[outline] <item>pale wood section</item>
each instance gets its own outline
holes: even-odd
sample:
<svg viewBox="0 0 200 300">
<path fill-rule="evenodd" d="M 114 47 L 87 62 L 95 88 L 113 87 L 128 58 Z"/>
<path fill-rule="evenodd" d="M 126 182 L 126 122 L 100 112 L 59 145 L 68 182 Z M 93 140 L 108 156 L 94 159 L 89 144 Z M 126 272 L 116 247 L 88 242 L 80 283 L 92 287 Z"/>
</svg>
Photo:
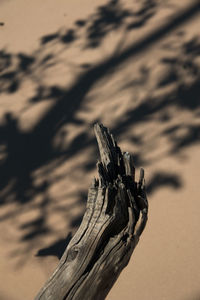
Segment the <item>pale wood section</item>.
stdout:
<svg viewBox="0 0 200 300">
<path fill-rule="evenodd" d="M 94 179 L 88 193 L 87 207 L 81 224 L 78 230 L 70 242 L 63 255 L 56 270 L 34 300 L 67 300 L 71 299 L 75 300 L 91 299 L 100 300 L 104 299 L 114 284 L 123 268 L 127 265 L 134 249 L 145 226 L 147 219 L 148 205 L 146 197 L 144 182 L 144 170 L 140 169 L 140 177 L 138 182 L 135 181 L 135 170 L 132 156 L 127 152 L 122 153 L 112 135 L 103 125 L 96 124 L 94 128 L 98 144 L 101 159 L 97 164 L 99 179 Z"/>
</svg>

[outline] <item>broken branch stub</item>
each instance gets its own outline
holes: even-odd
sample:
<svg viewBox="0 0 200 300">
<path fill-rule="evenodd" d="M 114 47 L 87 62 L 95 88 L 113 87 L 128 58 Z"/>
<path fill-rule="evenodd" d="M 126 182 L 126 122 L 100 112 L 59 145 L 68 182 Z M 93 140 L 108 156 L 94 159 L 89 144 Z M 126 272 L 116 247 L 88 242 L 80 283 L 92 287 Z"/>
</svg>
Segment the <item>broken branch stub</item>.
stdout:
<svg viewBox="0 0 200 300">
<path fill-rule="evenodd" d="M 81 225 L 66 249 L 54 273 L 41 290 L 34 300 L 81 300 L 85 299 L 90 300 L 101 300 L 105 298 L 122 270 L 128 263 L 132 253 L 147 222 L 148 204 L 145 191 L 144 178 L 144 170 L 140 169 L 140 177 L 138 182 L 135 181 L 135 170 L 132 156 L 127 152 L 122 153 L 115 140 L 106 127 L 102 125 L 96 124 L 94 128 L 98 144 L 101 159 L 97 164 L 99 179 L 94 179 L 92 184 L 88 192 L 87 207 Z"/>
</svg>

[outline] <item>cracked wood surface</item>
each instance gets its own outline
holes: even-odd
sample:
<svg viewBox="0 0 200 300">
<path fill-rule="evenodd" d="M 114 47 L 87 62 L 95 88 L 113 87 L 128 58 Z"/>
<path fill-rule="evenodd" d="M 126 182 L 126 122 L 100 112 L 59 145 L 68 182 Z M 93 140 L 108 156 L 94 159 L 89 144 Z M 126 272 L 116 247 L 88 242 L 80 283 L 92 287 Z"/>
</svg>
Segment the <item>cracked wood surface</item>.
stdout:
<svg viewBox="0 0 200 300">
<path fill-rule="evenodd" d="M 94 129 L 98 144 L 101 159 L 97 164 L 99 179 L 94 179 L 88 192 L 87 207 L 81 225 L 66 249 L 55 271 L 36 297 L 35 300 L 81 300 L 85 299 L 90 300 L 102 300 L 106 297 L 122 270 L 128 263 L 133 251 L 146 224 L 148 209 L 148 204 L 145 191 L 144 178 L 144 170 L 140 169 L 140 177 L 138 182 L 135 181 L 135 170 L 133 162 L 133 157 L 127 152 L 122 153 L 112 135 L 107 128 L 100 124 L 95 124 Z"/>
</svg>

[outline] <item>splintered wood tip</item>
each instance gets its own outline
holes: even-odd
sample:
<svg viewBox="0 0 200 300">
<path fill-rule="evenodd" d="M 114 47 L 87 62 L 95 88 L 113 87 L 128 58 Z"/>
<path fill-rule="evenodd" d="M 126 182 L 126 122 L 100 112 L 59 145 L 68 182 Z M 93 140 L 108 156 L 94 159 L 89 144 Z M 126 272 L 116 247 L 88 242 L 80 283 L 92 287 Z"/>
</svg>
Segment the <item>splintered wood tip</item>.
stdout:
<svg viewBox="0 0 200 300">
<path fill-rule="evenodd" d="M 112 139 L 110 134 L 107 128 L 102 125 L 103 124 L 96 124 L 94 125 L 94 129 L 97 141 L 101 159 L 101 161 L 104 167 L 107 167 L 108 165 L 108 164 L 112 163 L 112 153 L 114 150 L 115 146 Z"/>
</svg>

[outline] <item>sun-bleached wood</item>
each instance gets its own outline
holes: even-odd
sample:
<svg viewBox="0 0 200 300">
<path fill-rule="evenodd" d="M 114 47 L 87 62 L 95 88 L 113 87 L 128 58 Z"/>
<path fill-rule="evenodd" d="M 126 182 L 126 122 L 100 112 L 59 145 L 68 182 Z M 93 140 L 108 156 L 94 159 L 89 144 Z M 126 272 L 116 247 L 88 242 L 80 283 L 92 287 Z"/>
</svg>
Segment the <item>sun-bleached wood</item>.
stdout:
<svg viewBox="0 0 200 300">
<path fill-rule="evenodd" d="M 148 209 L 148 204 L 145 191 L 144 178 L 144 170 L 140 169 L 140 175 L 138 183 L 135 179 L 135 170 L 132 156 L 127 152 L 122 153 L 112 135 L 107 128 L 100 124 L 96 124 L 94 128 L 98 144 L 101 159 L 97 164 L 99 179 L 94 179 L 88 192 L 87 207 L 81 225 L 66 249 L 55 271 L 36 297 L 35 300 L 99 300 L 105 299 L 105 298 L 124 267 L 128 264 L 133 251 L 146 224 Z"/>
</svg>

